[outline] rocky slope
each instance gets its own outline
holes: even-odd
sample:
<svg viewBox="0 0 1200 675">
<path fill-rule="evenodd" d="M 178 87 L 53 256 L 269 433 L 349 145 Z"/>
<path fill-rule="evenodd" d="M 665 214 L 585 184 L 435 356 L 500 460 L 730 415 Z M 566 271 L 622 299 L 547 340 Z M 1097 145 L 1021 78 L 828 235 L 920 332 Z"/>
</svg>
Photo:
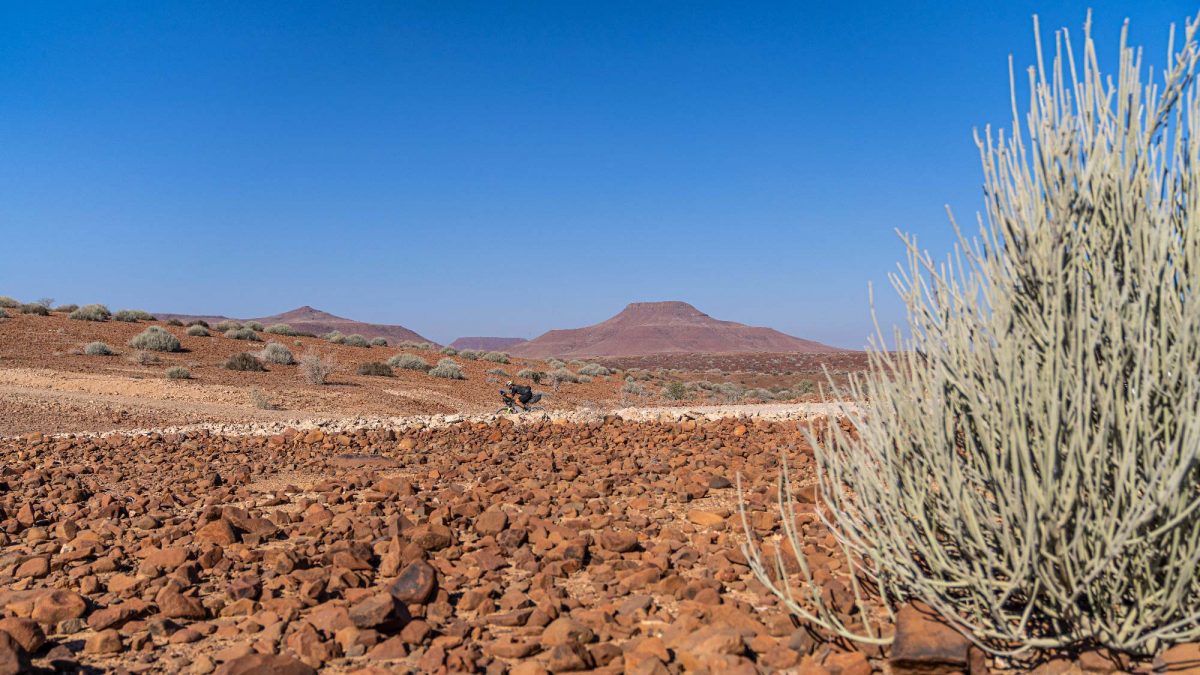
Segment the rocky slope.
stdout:
<svg viewBox="0 0 1200 675">
<path fill-rule="evenodd" d="M 507 350 L 514 354 L 540 358 L 553 356 L 564 357 L 628 356 L 670 353 L 791 352 L 816 353 L 830 353 L 842 350 L 815 342 L 794 337 L 769 328 L 753 327 L 734 322 L 715 319 L 684 302 L 659 302 L 632 303 L 617 315 L 601 323 L 582 328 L 550 331 L 530 341 L 512 346 Z"/>
<path fill-rule="evenodd" d="M 244 322 L 257 321 L 265 325 L 284 323 L 299 331 L 317 335 L 337 331 L 347 335 L 359 334 L 368 338 L 383 337 L 393 344 L 407 340 L 436 344 L 405 326 L 388 324 L 377 324 L 362 322 L 337 316 L 309 306 L 304 306 L 284 313 L 262 317 L 239 319 L 231 319 Z M 186 322 L 198 319 L 213 323 L 231 318 L 219 315 L 192 315 L 169 313 L 154 313 L 161 320 L 174 319 Z"/>
</svg>

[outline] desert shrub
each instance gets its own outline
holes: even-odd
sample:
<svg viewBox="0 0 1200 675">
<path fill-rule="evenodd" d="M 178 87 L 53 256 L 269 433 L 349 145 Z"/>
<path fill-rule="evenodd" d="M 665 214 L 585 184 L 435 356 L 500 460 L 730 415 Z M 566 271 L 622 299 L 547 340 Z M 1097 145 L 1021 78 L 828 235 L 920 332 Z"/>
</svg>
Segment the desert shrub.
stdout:
<svg viewBox="0 0 1200 675">
<path fill-rule="evenodd" d="M 592 382 L 594 378 L 591 377 L 591 376 L 579 374 L 577 377 L 579 383 L 588 383 Z"/>
<path fill-rule="evenodd" d="M 563 361 L 559 359 L 555 358 L 550 358 L 546 360 L 546 363 L 549 367 L 554 369 L 565 368 L 567 364 Z"/>
<path fill-rule="evenodd" d="M 256 342 L 261 341 L 261 338 L 251 329 L 247 327 L 235 328 L 227 330 L 224 334 L 226 338 Z"/>
<path fill-rule="evenodd" d="M 663 397 L 669 400 L 685 400 L 688 396 L 688 391 L 686 385 L 679 381 L 673 381 L 668 383 L 663 387 L 662 392 Z"/>
<path fill-rule="evenodd" d="M 111 319 L 111 313 L 106 306 L 99 304 L 90 304 L 77 308 L 68 315 L 68 318 L 75 320 L 81 320 L 101 322 Z"/>
<path fill-rule="evenodd" d="M 125 322 L 152 321 L 156 318 L 149 313 L 142 310 L 122 309 L 111 316 L 113 320 Z"/>
<path fill-rule="evenodd" d="M 345 335 L 337 331 L 333 331 L 322 335 L 321 338 L 335 344 L 344 344 L 346 339 Z"/>
<path fill-rule="evenodd" d="M 394 368 L 398 368 L 412 370 L 428 371 L 432 368 L 425 360 L 415 355 L 403 354 L 399 354 L 389 359 L 388 364 Z"/>
<path fill-rule="evenodd" d="M 510 358 L 508 354 L 504 352 L 494 351 L 490 351 L 481 355 L 480 358 L 486 361 L 504 364 L 510 363 Z"/>
<path fill-rule="evenodd" d="M 159 326 L 150 326 L 129 341 L 129 346 L 140 350 L 160 352 L 172 352 L 181 350 L 180 340 Z"/>
<path fill-rule="evenodd" d="M 252 388 L 249 393 L 249 397 L 252 403 L 256 408 L 266 410 L 275 410 L 279 408 L 258 388 Z"/>
<path fill-rule="evenodd" d="M 186 331 L 187 335 L 195 337 L 206 337 L 210 336 L 208 329 L 201 325 L 196 324 L 189 327 Z"/>
<path fill-rule="evenodd" d="M 86 355 L 97 356 L 108 356 L 114 353 L 110 347 L 105 342 L 95 341 L 87 344 L 84 348 L 84 352 Z"/>
<path fill-rule="evenodd" d="M 312 384 L 323 385 L 327 383 L 329 378 L 336 369 L 336 363 L 330 359 L 326 359 L 314 354 L 310 354 L 302 357 L 299 362 L 300 366 L 300 370 L 306 381 Z"/>
<path fill-rule="evenodd" d="M 287 324 L 273 324 L 264 328 L 263 331 L 272 334 L 292 337 L 297 335 L 299 333 Z"/>
<path fill-rule="evenodd" d="M 353 334 L 345 337 L 342 343 L 349 346 L 360 347 L 366 348 L 371 346 L 365 337 L 359 334 Z"/>
<path fill-rule="evenodd" d="M 385 363 L 373 362 L 367 362 L 360 365 L 357 370 L 357 374 L 370 376 L 393 377 L 394 373 L 391 367 Z"/>
<path fill-rule="evenodd" d="M 372 346 L 387 346 L 388 342 L 386 338 L 380 337 L 375 337 L 370 340 L 369 344 Z"/>
<path fill-rule="evenodd" d="M 207 321 L 201 320 L 192 320 L 194 321 L 189 321 L 186 325 L 190 327 L 193 326 L 199 326 L 203 327 L 207 329 L 211 327 Z"/>
<path fill-rule="evenodd" d="M 0 309 L 0 319 L 6 319 L 11 318 L 9 314 L 4 309 Z"/>
<path fill-rule="evenodd" d="M 28 314 L 40 316 L 47 316 L 51 313 L 48 308 L 40 304 L 33 303 L 21 305 L 20 310 L 21 314 Z"/>
<path fill-rule="evenodd" d="M 439 361 L 437 365 L 428 372 L 430 376 L 448 379 L 466 379 L 460 367 L 456 362 L 449 358 L 444 358 Z"/>
<path fill-rule="evenodd" d="M 1081 57 L 1068 60 L 1061 41 L 1051 67 L 1030 68 L 1029 114 L 1015 118 L 1022 128 L 980 139 L 986 213 L 976 241 L 960 233 L 954 258 L 939 266 L 907 236 L 908 263 L 892 280 L 907 309 L 907 330 L 897 330 L 890 346 L 880 334 L 869 348 L 870 370 L 838 393 L 870 405 L 836 404 L 849 425 L 830 424 L 819 439 L 803 428 L 815 450 L 821 518 L 847 550 L 846 563 L 872 603 L 923 602 L 956 628 L 991 650 L 1107 648 L 1141 654 L 1200 638 L 1200 581 L 1193 561 L 1200 557 L 1200 466 L 1195 455 L 1200 431 L 1200 378 L 1195 377 L 1196 345 L 1200 339 L 1200 248 L 1196 241 L 1200 100 L 1193 76 L 1199 52 L 1193 23 L 1160 84 L 1144 82 L 1140 54 L 1122 44 L 1119 74 L 1101 74 L 1090 34 Z M 852 628 L 839 616 L 875 617 L 865 607 L 832 609 L 811 576 L 788 580 L 769 574 L 760 551 L 746 547 L 756 577 L 804 620 L 845 637 L 880 644 L 892 639 L 870 623 Z M 787 498 L 781 505 L 790 551 L 805 551 Z M 788 498 L 795 490 L 785 470 L 777 491 Z"/>
<path fill-rule="evenodd" d="M 66 304 L 62 305 L 59 305 L 52 310 L 57 313 L 69 313 L 73 312 L 78 309 L 78 305 L 74 304 Z"/>
<path fill-rule="evenodd" d="M 443 354 L 449 356 L 455 356 L 459 354 L 459 352 L 456 348 L 449 346 L 445 346 L 439 351 Z"/>
<path fill-rule="evenodd" d="M 161 358 L 156 354 L 149 351 L 141 350 L 137 350 L 127 358 L 132 362 L 142 366 L 157 365 L 161 363 Z"/>
<path fill-rule="evenodd" d="M 487 369 L 486 373 L 499 376 L 508 377 L 509 375 L 504 369 L 500 368 Z"/>
<path fill-rule="evenodd" d="M 177 319 L 171 318 L 173 319 L 168 319 L 165 323 L 170 326 L 177 327 L 183 327 L 183 322 Z"/>
<path fill-rule="evenodd" d="M 621 388 L 622 393 L 640 397 L 644 397 L 647 393 L 647 392 L 644 386 L 634 381 L 627 381 Z"/>
<path fill-rule="evenodd" d="M 432 350 L 434 346 L 431 343 L 411 340 L 404 340 L 397 344 L 397 347 L 405 349 Z"/>
<path fill-rule="evenodd" d="M 250 321 L 245 324 L 245 328 L 246 327 L 253 331 L 260 332 L 264 331 L 264 327 L 262 323 L 255 321 Z"/>
<path fill-rule="evenodd" d="M 550 381 L 555 385 L 559 385 L 563 383 L 578 383 L 579 379 L 576 374 L 562 367 L 556 369 L 549 374 Z"/>
<path fill-rule="evenodd" d="M 484 353 L 478 350 L 467 349 L 459 350 L 458 355 L 463 358 L 469 360 L 478 360 L 482 355 Z"/>
<path fill-rule="evenodd" d="M 19 308 L 23 304 L 10 296 L 0 296 L 0 308 L 15 309 Z"/>
<path fill-rule="evenodd" d="M 531 380 L 536 384 L 540 383 L 542 379 L 547 375 L 543 372 L 526 368 L 519 371 L 516 375 L 517 377 Z"/>
<path fill-rule="evenodd" d="M 250 353 L 246 352 L 242 352 L 229 357 L 224 364 L 224 368 L 234 371 L 245 372 L 265 372 L 266 369 L 261 361 L 257 357 Z"/>
<path fill-rule="evenodd" d="M 291 365 L 295 362 L 293 354 L 286 346 L 277 342 L 270 342 L 256 355 L 263 362 L 281 365 Z"/>
<path fill-rule="evenodd" d="M 230 330 L 234 330 L 243 328 L 243 324 L 240 322 L 232 320 L 222 320 L 210 328 L 223 333 Z"/>
<path fill-rule="evenodd" d="M 578 372 L 582 375 L 585 375 L 595 377 L 611 375 L 612 371 L 603 365 L 592 363 L 588 363 L 581 367 Z"/>
<path fill-rule="evenodd" d="M 190 371 L 187 368 L 179 366 L 175 366 L 167 369 L 165 374 L 168 379 L 181 380 L 191 379 Z"/>
</svg>

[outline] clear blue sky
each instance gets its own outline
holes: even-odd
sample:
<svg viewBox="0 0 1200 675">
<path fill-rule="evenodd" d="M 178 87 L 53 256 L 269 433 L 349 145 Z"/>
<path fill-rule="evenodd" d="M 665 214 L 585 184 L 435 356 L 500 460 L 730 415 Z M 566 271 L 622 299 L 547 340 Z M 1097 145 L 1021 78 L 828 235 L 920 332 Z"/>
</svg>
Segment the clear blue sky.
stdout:
<svg viewBox="0 0 1200 675">
<path fill-rule="evenodd" d="M 1031 14 L 1040 13 L 1044 34 L 1066 24 L 1076 36 L 1091 5 L 1104 68 L 1114 67 L 1120 23 L 1129 17 L 1132 38 L 1162 70 L 1168 25 L 1195 13 L 1197 5 L 1181 2 L 708 3 L 638 2 L 459 3 L 455 2 L 3 2 L 0 17 L 0 294 L 166 311 L 253 316 L 307 304 L 361 320 L 401 323 L 439 341 L 462 335 L 535 335 L 549 328 L 581 326 L 606 318 L 633 300 L 683 299 L 714 315 L 843 346 L 861 347 L 870 328 L 866 287 L 873 280 L 885 323 L 901 317 L 885 276 L 904 255 L 893 228 L 914 232 L 934 251 L 945 251 L 950 239 L 943 204 L 968 221 L 982 202 L 973 127 L 1008 123 L 1007 56 L 1013 53 L 1019 70 L 1033 60 Z"/>
</svg>

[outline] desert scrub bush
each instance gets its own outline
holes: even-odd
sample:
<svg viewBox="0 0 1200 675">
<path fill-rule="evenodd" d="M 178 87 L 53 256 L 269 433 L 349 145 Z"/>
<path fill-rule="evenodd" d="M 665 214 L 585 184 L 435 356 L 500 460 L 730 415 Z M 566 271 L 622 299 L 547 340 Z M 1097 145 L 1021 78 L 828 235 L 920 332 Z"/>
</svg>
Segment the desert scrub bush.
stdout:
<svg viewBox="0 0 1200 675">
<path fill-rule="evenodd" d="M 224 320 L 210 327 L 217 331 L 224 333 L 231 330 L 237 330 L 243 328 L 243 324 L 237 321 L 231 320 Z"/>
<path fill-rule="evenodd" d="M 623 384 L 620 391 L 624 394 L 640 397 L 646 396 L 647 392 L 644 386 L 636 382 L 630 381 Z"/>
<path fill-rule="evenodd" d="M 437 365 L 428 372 L 429 376 L 448 379 L 456 379 L 461 380 L 466 378 L 458 364 L 450 358 L 444 358 L 439 361 Z"/>
<path fill-rule="evenodd" d="M 137 350 L 127 357 L 130 362 L 143 366 L 156 365 L 161 364 L 161 358 L 156 354 L 149 351 L 141 350 Z"/>
<path fill-rule="evenodd" d="M 267 326 L 263 329 L 263 332 L 278 335 L 293 337 L 298 335 L 297 331 L 287 324 L 280 323 Z"/>
<path fill-rule="evenodd" d="M 35 303 L 31 303 L 27 304 L 20 305 L 20 312 L 23 314 L 28 314 L 40 316 L 48 316 L 50 313 L 49 309 L 43 305 Z"/>
<path fill-rule="evenodd" d="M 125 322 L 154 321 L 155 317 L 149 313 L 141 310 L 122 309 L 111 316 L 113 320 Z"/>
<path fill-rule="evenodd" d="M 486 373 L 499 376 L 508 377 L 509 375 L 504 369 L 500 368 L 487 369 Z"/>
<path fill-rule="evenodd" d="M 58 306 L 53 309 L 54 312 L 59 313 L 70 313 L 78 309 L 78 304 L 64 304 Z"/>
<path fill-rule="evenodd" d="M 564 368 L 560 367 L 551 372 L 549 375 L 550 380 L 556 387 L 564 383 L 578 383 L 579 379 L 576 374 Z"/>
<path fill-rule="evenodd" d="M 257 333 L 248 327 L 241 328 L 228 329 L 224 334 L 224 337 L 232 339 L 258 342 L 262 340 L 257 334 Z"/>
<path fill-rule="evenodd" d="M 517 372 L 516 376 L 520 378 L 528 379 L 537 384 L 547 375 L 543 372 L 526 368 Z"/>
<path fill-rule="evenodd" d="M 190 371 L 187 368 L 179 366 L 175 366 L 167 369 L 165 374 L 168 379 L 177 380 L 184 380 L 191 379 Z"/>
<path fill-rule="evenodd" d="M 209 323 L 203 320 L 192 320 L 194 321 L 189 321 L 186 325 L 190 327 L 193 326 L 199 326 L 203 327 L 207 329 L 211 327 Z"/>
<path fill-rule="evenodd" d="M 385 363 L 373 362 L 367 362 L 359 365 L 356 374 L 370 376 L 393 377 L 394 373 L 391 367 Z"/>
<path fill-rule="evenodd" d="M 345 344 L 346 336 L 338 331 L 332 331 L 321 336 L 321 338 L 335 344 Z"/>
<path fill-rule="evenodd" d="M 11 309 L 18 309 L 23 304 L 10 296 L 0 296 L 0 308 Z"/>
<path fill-rule="evenodd" d="M 311 384 L 324 385 L 328 383 L 329 378 L 336 369 L 336 363 L 331 359 L 327 359 L 315 354 L 309 354 L 302 357 L 299 362 L 300 367 L 300 371 L 307 382 Z"/>
<path fill-rule="evenodd" d="M 387 346 L 388 342 L 386 338 L 380 337 L 375 337 L 369 341 L 370 346 Z"/>
<path fill-rule="evenodd" d="M 234 371 L 243 372 L 265 372 L 266 369 L 261 361 L 257 357 L 250 353 L 246 352 L 242 352 L 229 357 L 224 364 L 224 368 Z"/>
<path fill-rule="evenodd" d="M 566 367 L 566 362 L 556 358 L 551 358 L 546 360 L 546 364 L 551 368 L 557 369 Z"/>
<path fill-rule="evenodd" d="M 593 363 L 589 363 L 578 369 L 579 374 L 593 377 L 597 377 L 610 375 L 613 371 L 602 365 Z"/>
<path fill-rule="evenodd" d="M 510 355 L 504 352 L 494 351 L 488 351 L 480 356 L 481 359 L 486 361 L 504 364 L 510 363 Z"/>
<path fill-rule="evenodd" d="M 439 350 L 442 354 L 449 356 L 455 356 L 459 354 L 459 351 L 455 348 L 450 346 L 446 346 Z"/>
<path fill-rule="evenodd" d="M 167 326 L 177 327 L 182 327 L 184 326 L 183 322 L 177 319 L 171 318 L 173 319 L 169 319 L 165 322 Z"/>
<path fill-rule="evenodd" d="M 663 386 L 662 392 L 662 396 L 667 399 L 676 401 L 688 398 L 688 391 L 687 387 L 683 382 L 677 381 L 672 381 Z"/>
<path fill-rule="evenodd" d="M 11 318 L 7 311 L 3 310 L 5 309 L 0 309 L 0 319 L 6 319 Z"/>
<path fill-rule="evenodd" d="M 257 332 L 261 332 L 265 329 L 262 323 L 255 321 L 250 321 L 245 324 L 245 328 L 246 327 L 253 331 Z"/>
<path fill-rule="evenodd" d="M 129 341 L 129 346 L 141 350 L 159 352 L 175 352 L 181 349 L 180 341 L 173 335 L 161 327 L 155 326 L 150 326 Z"/>
<path fill-rule="evenodd" d="M 391 367 L 410 370 L 428 371 L 432 368 L 425 360 L 418 356 L 406 354 L 399 354 L 390 358 L 387 362 Z"/>
<path fill-rule="evenodd" d="M 68 315 L 68 318 L 75 320 L 95 321 L 98 322 L 108 321 L 111 317 L 111 313 L 106 306 L 99 304 L 89 304 L 77 308 Z"/>
<path fill-rule="evenodd" d="M 405 340 L 398 343 L 396 346 L 403 349 L 433 350 L 434 346 L 428 342 L 409 340 Z"/>
<path fill-rule="evenodd" d="M 594 378 L 590 376 L 586 375 L 577 375 L 577 381 L 580 383 L 588 383 L 592 382 Z"/>
<path fill-rule="evenodd" d="M 187 328 L 186 333 L 188 336 L 199 337 L 206 337 L 210 336 L 208 329 L 200 325 L 193 325 Z"/>
<path fill-rule="evenodd" d="M 845 549 L 856 596 L 866 594 L 857 617 L 869 617 L 866 606 L 920 600 L 979 644 L 994 651 L 1106 648 L 1150 654 L 1166 644 L 1200 640 L 1200 580 L 1194 564 L 1200 557 L 1200 380 L 1194 372 L 1200 335 L 1200 244 L 1196 192 L 1200 182 L 1200 102 L 1194 77 L 1197 61 L 1196 24 L 1189 23 L 1183 45 L 1173 52 L 1162 83 L 1142 82 L 1143 73 L 1154 73 L 1122 39 L 1118 73 L 1102 75 L 1088 26 L 1082 57 L 1068 56 L 1071 43 L 1060 39 L 1051 67 L 1030 68 L 1029 112 L 1018 118 L 1015 86 L 1013 133 L 977 137 L 983 167 L 985 210 L 976 240 L 954 227 L 959 243 L 949 263 L 937 264 L 907 236 L 908 261 L 892 280 L 906 307 L 907 327 L 895 330 L 894 352 L 881 333 L 870 342 L 869 371 L 838 390 L 838 401 L 870 401 L 861 407 L 834 402 L 850 425 L 831 424 L 820 438 L 803 428 L 815 450 L 822 517 Z M 769 574 L 759 550 L 745 548 L 753 572 L 796 616 L 843 637 L 878 644 L 893 639 L 870 621 L 852 628 L 829 606 L 803 564 L 799 580 Z M 785 467 L 779 485 L 785 533 L 794 552 L 804 551 L 792 510 L 793 487 Z"/>
<path fill-rule="evenodd" d="M 257 388 L 252 388 L 249 393 L 249 397 L 251 402 L 256 408 L 266 410 L 277 410 L 278 408 L 262 391 Z"/>
<path fill-rule="evenodd" d="M 94 356 L 109 356 L 114 353 L 110 347 L 106 343 L 98 341 L 93 341 L 84 346 L 84 354 Z"/>
<path fill-rule="evenodd" d="M 458 350 L 458 355 L 463 358 L 469 360 L 478 360 L 482 355 L 484 353 L 478 350 L 468 349 Z"/>
<path fill-rule="evenodd" d="M 295 361 L 293 354 L 286 346 L 277 342 L 269 342 L 265 346 L 256 356 L 261 360 L 265 362 L 280 365 L 292 365 Z"/>
</svg>

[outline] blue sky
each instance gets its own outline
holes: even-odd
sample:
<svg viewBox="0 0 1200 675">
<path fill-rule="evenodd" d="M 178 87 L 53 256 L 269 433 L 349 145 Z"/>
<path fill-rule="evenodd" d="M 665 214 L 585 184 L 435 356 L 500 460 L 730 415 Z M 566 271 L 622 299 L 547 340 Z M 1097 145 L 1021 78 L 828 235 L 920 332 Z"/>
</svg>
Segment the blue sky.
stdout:
<svg viewBox="0 0 1200 675">
<path fill-rule="evenodd" d="M 593 3 L 301 2 L 2 2 L 0 18 L 0 294 L 166 311 L 253 316 L 308 304 L 356 319 L 403 324 L 435 340 L 471 335 L 528 335 L 601 321 L 631 301 L 682 299 L 713 315 L 843 346 L 861 348 L 870 329 L 866 285 L 874 281 L 881 319 L 890 325 L 902 318 L 885 276 L 904 255 L 893 229 L 913 232 L 936 253 L 951 241 L 944 205 L 969 222 L 982 201 L 973 127 L 1008 124 L 1007 57 L 1013 54 L 1019 71 L 1033 59 L 1031 14 L 1040 14 L 1044 35 L 1065 24 L 1077 36 L 1090 5 L 1103 68 L 1114 67 L 1120 23 L 1129 17 L 1132 40 L 1161 71 L 1169 23 L 1180 25 L 1198 7 L 1180 2 L 711 3 L 638 1 Z"/>
</svg>

